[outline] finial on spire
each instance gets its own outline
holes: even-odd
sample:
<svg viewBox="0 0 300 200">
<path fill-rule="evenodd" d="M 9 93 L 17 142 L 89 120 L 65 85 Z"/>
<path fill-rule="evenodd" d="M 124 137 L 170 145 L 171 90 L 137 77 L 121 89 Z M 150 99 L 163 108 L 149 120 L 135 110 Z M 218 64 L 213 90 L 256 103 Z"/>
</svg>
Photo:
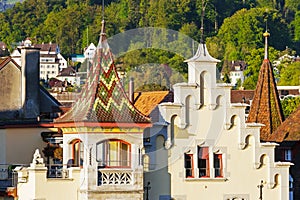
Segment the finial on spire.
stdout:
<svg viewBox="0 0 300 200">
<path fill-rule="evenodd" d="M 267 29 L 264 34 L 263 32 L 263 36 L 265 37 L 265 50 L 264 59 L 268 59 L 268 38 L 270 35 L 270 33 L 268 33 Z"/>
</svg>

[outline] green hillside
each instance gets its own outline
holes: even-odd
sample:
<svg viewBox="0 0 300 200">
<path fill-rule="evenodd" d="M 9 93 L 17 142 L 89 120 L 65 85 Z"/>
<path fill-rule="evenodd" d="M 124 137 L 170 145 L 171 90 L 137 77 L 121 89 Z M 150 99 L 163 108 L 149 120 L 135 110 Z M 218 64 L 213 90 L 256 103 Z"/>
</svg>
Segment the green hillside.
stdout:
<svg viewBox="0 0 300 200">
<path fill-rule="evenodd" d="M 105 0 L 105 8 L 106 32 L 109 37 L 138 28 L 153 27 L 166 28 L 173 31 L 182 33 L 199 43 L 201 36 L 201 17 L 204 9 L 204 37 L 212 55 L 222 60 L 247 60 L 257 54 L 264 44 L 262 34 L 265 30 L 267 24 L 268 30 L 271 34 L 269 41 L 270 45 L 274 50 L 274 57 L 278 56 L 278 52 L 284 51 L 288 47 L 295 53 L 300 54 L 300 0 L 294 0 L 214 0 L 157 0 L 153 1 L 145 0 Z M 102 16 L 101 0 L 26 0 L 20 4 L 16 4 L 13 8 L 0 13 L 0 40 L 6 43 L 11 50 L 21 41 L 28 37 L 32 38 L 33 43 L 54 42 L 60 44 L 61 52 L 67 57 L 74 53 L 81 54 L 90 41 L 97 45 L 101 26 Z M 192 44 L 186 41 L 184 37 L 175 36 L 176 34 L 169 35 L 161 30 L 159 36 L 154 32 L 147 36 L 147 44 L 167 45 L 169 51 L 162 48 L 154 49 L 145 48 L 127 53 L 117 60 L 127 69 L 146 63 L 164 63 L 183 73 L 187 72 L 186 64 L 182 62 L 185 58 L 181 54 L 191 50 Z M 142 43 L 129 41 L 124 38 L 120 44 L 112 49 L 121 50 L 126 47 L 138 47 Z M 173 37 L 181 41 L 181 46 L 168 40 Z M 253 76 L 251 71 L 248 76 Z"/>
</svg>

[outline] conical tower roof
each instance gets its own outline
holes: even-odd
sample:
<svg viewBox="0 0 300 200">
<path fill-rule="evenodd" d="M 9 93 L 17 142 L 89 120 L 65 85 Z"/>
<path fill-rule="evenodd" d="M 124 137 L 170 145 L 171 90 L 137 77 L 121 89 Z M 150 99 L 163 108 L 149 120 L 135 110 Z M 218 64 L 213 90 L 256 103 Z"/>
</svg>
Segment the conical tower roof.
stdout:
<svg viewBox="0 0 300 200">
<path fill-rule="evenodd" d="M 272 141 L 275 136 L 272 135 L 277 128 L 283 121 L 284 119 L 279 97 L 272 68 L 271 64 L 268 58 L 268 41 L 269 33 L 265 31 L 264 35 L 265 39 L 265 56 L 262 64 L 260 70 L 257 84 L 247 121 L 247 122 L 252 123 L 260 123 L 266 125 L 261 128 L 260 135 L 262 141 Z"/>
<path fill-rule="evenodd" d="M 99 41 L 88 77 L 86 83 L 83 88 L 80 96 L 71 110 L 70 110 L 55 121 L 56 124 L 75 123 L 83 122 L 87 126 L 95 126 L 96 123 L 101 126 L 127 126 L 125 127 L 149 124 L 151 120 L 139 112 L 131 103 L 125 93 L 117 73 L 113 58 L 113 56 L 108 44 L 105 32 L 105 24 L 103 20 L 101 33 Z"/>
</svg>

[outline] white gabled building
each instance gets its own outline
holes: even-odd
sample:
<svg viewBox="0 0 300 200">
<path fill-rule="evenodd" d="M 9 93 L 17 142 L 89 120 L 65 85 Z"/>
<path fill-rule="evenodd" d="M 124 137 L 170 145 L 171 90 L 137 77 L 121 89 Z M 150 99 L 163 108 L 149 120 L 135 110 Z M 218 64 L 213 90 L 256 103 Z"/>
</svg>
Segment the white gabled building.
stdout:
<svg viewBox="0 0 300 200">
<path fill-rule="evenodd" d="M 242 103 L 234 104 L 230 103 L 230 85 L 216 83 L 216 65 L 219 61 L 209 55 L 205 44 L 200 44 L 194 57 L 187 60 L 188 66 L 188 83 L 179 83 L 174 86 L 174 102 L 159 104 L 162 121 L 169 123 L 167 137 L 164 144 L 166 150 L 158 149 L 156 157 L 160 157 L 166 151 L 167 165 L 171 180 L 155 178 L 155 169 L 150 177 L 143 182 L 151 182 L 150 199 L 163 199 L 167 194 L 156 194 L 160 187 L 170 188 L 170 198 L 178 200 L 215 199 L 229 200 L 234 199 L 276 199 L 287 200 L 289 195 L 289 168 L 290 162 L 274 162 L 274 150 L 277 144 L 268 142 L 260 142 L 260 128 L 265 125 L 257 123 L 246 123 L 244 110 L 247 105 Z M 158 168 L 158 177 L 161 175 Z"/>
<path fill-rule="evenodd" d="M 96 47 L 92 42 L 85 50 L 84 53 L 84 58 L 87 59 L 91 60 L 94 56 L 95 55 Z"/>
</svg>

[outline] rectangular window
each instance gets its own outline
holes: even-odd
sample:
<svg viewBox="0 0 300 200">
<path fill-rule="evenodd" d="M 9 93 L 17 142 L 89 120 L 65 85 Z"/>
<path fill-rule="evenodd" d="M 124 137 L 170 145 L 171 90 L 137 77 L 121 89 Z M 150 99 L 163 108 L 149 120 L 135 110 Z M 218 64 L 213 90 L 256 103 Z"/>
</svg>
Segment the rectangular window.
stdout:
<svg viewBox="0 0 300 200">
<path fill-rule="evenodd" d="M 194 166 L 193 165 L 193 154 L 186 154 L 185 152 L 184 157 L 185 173 L 185 177 L 188 178 L 193 178 L 194 176 L 193 170 Z"/>
<path fill-rule="evenodd" d="M 207 147 L 198 147 L 198 166 L 199 174 L 199 178 L 204 177 L 208 177 L 210 176 L 209 165 L 209 148 Z"/>
<path fill-rule="evenodd" d="M 214 160 L 213 164 L 214 162 L 215 177 L 223 177 L 222 162 L 222 154 L 214 154 Z"/>
<path fill-rule="evenodd" d="M 292 161 L 292 153 L 291 149 L 285 149 L 284 152 L 285 161 Z"/>
</svg>

